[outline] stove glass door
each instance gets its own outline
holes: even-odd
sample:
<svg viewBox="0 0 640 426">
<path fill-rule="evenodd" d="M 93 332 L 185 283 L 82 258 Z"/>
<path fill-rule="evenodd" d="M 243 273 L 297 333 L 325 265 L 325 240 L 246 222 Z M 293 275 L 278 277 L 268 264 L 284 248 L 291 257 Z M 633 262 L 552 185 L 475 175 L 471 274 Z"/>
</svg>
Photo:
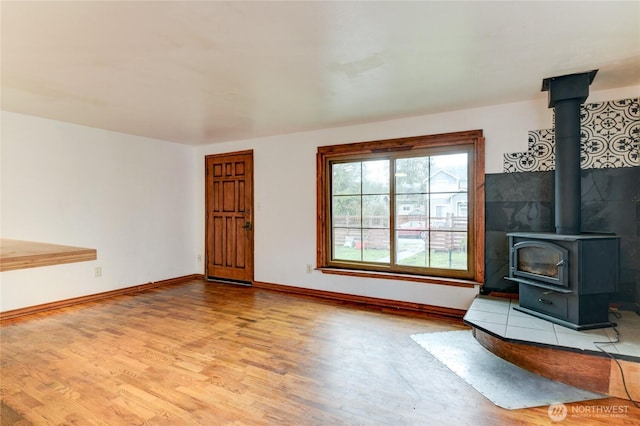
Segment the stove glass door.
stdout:
<svg viewBox="0 0 640 426">
<path fill-rule="evenodd" d="M 558 245 L 544 241 L 534 240 L 526 240 L 515 243 L 511 249 L 510 269 L 512 277 L 520 277 L 566 287 L 568 286 L 568 271 L 569 253 L 567 249 Z"/>
</svg>

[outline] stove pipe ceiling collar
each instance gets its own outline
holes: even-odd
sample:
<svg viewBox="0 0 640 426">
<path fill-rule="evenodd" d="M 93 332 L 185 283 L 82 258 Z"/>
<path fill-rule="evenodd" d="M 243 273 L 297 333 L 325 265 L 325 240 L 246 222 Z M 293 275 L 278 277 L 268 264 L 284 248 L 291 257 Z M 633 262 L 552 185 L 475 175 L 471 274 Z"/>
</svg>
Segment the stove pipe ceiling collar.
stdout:
<svg viewBox="0 0 640 426">
<path fill-rule="evenodd" d="M 548 91 L 548 108 L 554 108 L 555 116 L 555 224 L 557 234 L 578 235 L 581 229 L 581 142 L 580 107 L 585 101 L 589 93 L 589 86 L 592 82 L 598 70 L 593 70 L 588 72 L 547 78 L 542 81 L 542 91 Z"/>
</svg>

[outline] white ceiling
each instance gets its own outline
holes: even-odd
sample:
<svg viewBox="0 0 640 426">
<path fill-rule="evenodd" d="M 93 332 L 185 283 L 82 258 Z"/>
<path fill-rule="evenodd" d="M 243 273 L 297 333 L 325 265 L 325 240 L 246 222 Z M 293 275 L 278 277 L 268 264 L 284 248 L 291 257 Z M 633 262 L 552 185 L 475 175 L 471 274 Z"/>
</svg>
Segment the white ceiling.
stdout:
<svg viewBox="0 0 640 426">
<path fill-rule="evenodd" d="M 540 90 L 542 78 L 600 69 L 590 90 L 640 85 L 640 2 L 555 2 L 332 2 L 189 2 L 111 1 L 19 2 L 1 1 L 1 57 L 2 109 L 110 130 L 193 145 L 278 134 L 517 101 L 547 98 Z"/>
</svg>

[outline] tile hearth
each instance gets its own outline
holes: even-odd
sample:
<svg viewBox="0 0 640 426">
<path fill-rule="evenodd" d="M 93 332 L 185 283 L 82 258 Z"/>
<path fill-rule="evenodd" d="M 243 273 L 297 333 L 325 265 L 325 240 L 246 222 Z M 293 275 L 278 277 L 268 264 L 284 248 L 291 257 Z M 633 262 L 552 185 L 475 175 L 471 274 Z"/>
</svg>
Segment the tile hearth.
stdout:
<svg viewBox="0 0 640 426">
<path fill-rule="evenodd" d="M 603 354 L 599 347 L 618 358 L 625 359 L 636 362 L 640 362 L 640 316 L 631 311 L 619 311 L 620 318 L 613 317 L 611 313 L 611 321 L 616 323 L 620 341 L 616 344 L 616 332 L 613 327 L 582 331 L 573 330 L 527 314 L 514 309 L 519 301 L 486 296 L 478 296 L 474 301 L 464 317 L 464 322 L 499 338 L 515 342 L 548 346 L 576 351 L 588 351 L 594 353 Z"/>
</svg>

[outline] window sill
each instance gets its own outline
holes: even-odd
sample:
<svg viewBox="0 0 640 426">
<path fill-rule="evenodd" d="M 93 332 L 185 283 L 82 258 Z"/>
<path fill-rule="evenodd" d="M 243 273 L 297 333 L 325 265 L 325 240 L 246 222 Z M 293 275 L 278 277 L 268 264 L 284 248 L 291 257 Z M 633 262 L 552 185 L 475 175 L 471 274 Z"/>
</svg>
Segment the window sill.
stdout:
<svg viewBox="0 0 640 426">
<path fill-rule="evenodd" d="M 326 267 L 316 268 L 323 273 L 339 275 L 352 276 L 366 278 L 387 279 L 403 281 L 410 281 L 424 283 L 472 288 L 476 286 L 482 286 L 482 283 L 472 280 L 448 278 L 394 273 L 367 271 Z"/>
</svg>

